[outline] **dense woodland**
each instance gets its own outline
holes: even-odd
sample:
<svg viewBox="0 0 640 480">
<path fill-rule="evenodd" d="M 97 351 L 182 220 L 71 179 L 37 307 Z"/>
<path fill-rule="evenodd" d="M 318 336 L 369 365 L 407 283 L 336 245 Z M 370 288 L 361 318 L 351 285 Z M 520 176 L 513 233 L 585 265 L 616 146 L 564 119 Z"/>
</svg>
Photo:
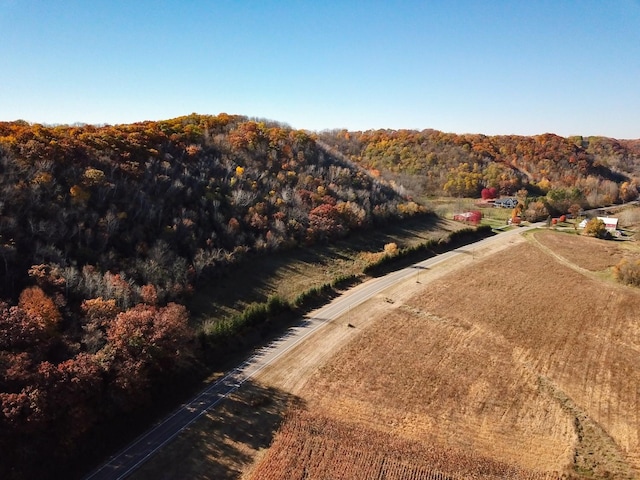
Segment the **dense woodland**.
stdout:
<svg viewBox="0 0 640 480">
<path fill-rule="evenodd" d="M 416 195 L 424 196 L 443 195 L 462 197 L 479 197 L 483 189 L 495 189 L 499 195 L 514 195 L 519 192 L 540 205 L 534 205 L 548 214 L 565 214 L 571 205 L 576 204 L 583 208 L 594 207 L 637 199 L 640 179 L 640 140 L 619 140 L 601 137 L 562 137 L 552 134 L 533 136 L 488 136 L 476 134 L 459 135 L 432 130 L 382 130 L 359 132 L 335 130 L 320 133 L 320 140 L 353 161 L 379 175 L 393 179 Z"/>
<path fill-rule="evenodd" d="M 0 442 L 2 478 L 43 477 L 55 464 L 73 456 L 97 423 L 146 406 L 154 389 L 193 369 L 203 357 L 202 331 L 191 322 L 184 301 L 203 282 L 219 279 L 224 270 L 257 254 L 332 241 L 349 233 L 426 212 L 426 208 L 411 199 L 432 195 L 477 196 L 486 188 L 507 196 L 525 190 L 544 208 L 568 211 L 569 205 L 592 206 L 634 199 L 638 196 L 636 177 L 640 171 L 640 141 L 620 141 L 602 138 L 514 137 L 445 134 L 437 131 L 303 132 L 278 123 L 228 115 L 202 116 L 195 114 L 170 120 L 111 126 L 45 126 L 23 122 L 0 123 Z"/>
<path fill-rule="evenodd" d="M 0 478 L 41 477 L 40 463 L 49 468 L 69 455 L 100 418 L 104 420 L 146 405 L 154 388 L 192 367 L 202 355 L 197 328 L 191 324 L 183 300 L 203 281 L 218 278 L 223 270 L 254 254 L 333 240 L 352 231 L 425 211 L 388 185 L 350 162 L 337 158 L 320 147 L 312 135 L 278 124 L 222 114 L 218 116 L 193 115 L 166 121 L 113 126 L 41 126 L 22 122 L 0 123 L 0 449 Z"/>
</svg>

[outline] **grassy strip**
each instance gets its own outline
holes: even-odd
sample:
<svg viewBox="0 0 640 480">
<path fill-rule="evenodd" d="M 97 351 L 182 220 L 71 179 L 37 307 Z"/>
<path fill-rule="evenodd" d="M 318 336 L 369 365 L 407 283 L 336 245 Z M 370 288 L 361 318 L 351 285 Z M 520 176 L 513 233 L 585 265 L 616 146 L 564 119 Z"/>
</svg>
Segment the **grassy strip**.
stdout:
<svg viewBox="0 0 640 480">
<path fill-rule="evenodd" d="M 402 248 L 390 253 L 385 254 L 375 261 L 367 265 L 364 270 L 365 274 L 373 276 L 380 276 L 390 272 L 410 265 L 417 262 L 473 242 L 479 239 L 488 237 L 494 234 L 491 227 L 487 225 L 483 225 L 476 228 L 466 228 L 451 233 L 448 238 L 439 240 L 429 240 L 414 246 Z"/>
<path fill-rule="evenodd" d="M 582 478 L 635 478 L 625 458 L 625 454 L 601 425 L 593 419 L 584 411 L 563 391 L 547 377 L 539 376 L 538 380 L 540 387 L 554 398 L 560 405 L 573 419 L 577 441 L 574 447 L 572 470 Z"/>
<path fill-rule="evenodd" d="M 360 282 L 363 277 L 352 274 L 338 276 L 329 283 L 313 287 L 300 293 L 292 302 L 277 295 L 270 296 L 266 302 L 255 302 L 250 304 L 239 314 L 227 318 L 205 321 L 200 332 L 200 340 L 206 358 L 210 361 L 222 358 L 225 354 L 245 350 L 262 342 L 288 325 L 303 313 L 318 307 L 338 295 L 340 291 Z M 481 226 L 477 228 L 468 228 L 453 232 L 445 240 L 431 240 L 412 246 L 399 249 L 381 256 L 376 260 L 364 267 L 363 273 L 367 275 L 378 276 L 466 244 L 493 234 L 489 226 Z"/>
<path fill-rule="evenodd" d="M 250 252 L 235 264 L 224 270 L 216 278 L 202 279 L 193 294 L 186 300 L 191 316 L 191 325 L 199 330 L 206 321 L 218 318 L 228 318 L 240 313 L 252 302 L 266 302 L 271 295 L 278 295 L 291 302 L 303 291 L 310 287 L 330 283 L 341 275 L 362 275 L 362 270 L 366 263 L 362 253 L 381 251 L 386 244 L 394 242 L 403 247 L 416 244 L 431 238 L 444 238 L 452 231 L 463 228 L 460 223 L 443 220 L 431 215 L 426 215 L 354 233 L 336 242 L 296 248 L 265 254 L 254 255 Z"/>
<path fill-rule="evenodd" d="M 232 351 L 257 343 L 256 334 L 262 341 L 271 334 L 275 333 L 283 326 L 288 325 L 293 318 L 298 317 L 305 312 L 317 307 L 338 295 L 340 291 L 360 281 L 356 275 L 343 275 L 336 278 L 331 282 L 311 288 L 299 294 L 292 303 L 277 295 L 272 296 L 265 302 L 260 303 L 255 302 L 246 307 L 243 312 L 227 319 L 206 322 L 201 330 L 200 339 L 205 351 L 213 349 L 218 354 L 225 350 Z"/>
</svg>

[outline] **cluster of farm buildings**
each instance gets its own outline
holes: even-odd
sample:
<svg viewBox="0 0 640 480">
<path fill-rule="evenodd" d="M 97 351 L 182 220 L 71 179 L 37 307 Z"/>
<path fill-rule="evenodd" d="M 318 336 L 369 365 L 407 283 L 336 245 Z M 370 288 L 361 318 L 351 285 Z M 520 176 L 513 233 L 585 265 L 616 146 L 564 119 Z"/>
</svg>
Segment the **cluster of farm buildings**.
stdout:
<svg viewBox="0 0 640 480">
<path fill-rule="evenodd" d="M 469 223 L 476 225 L 480 222 L 483 216 L 481 211 L 477 210 L 472 210 L 455 214 L 454 213 L 453 220 L 462 222 Z M 518 201 L 516 197 L 506 197 L 508 198 L 492 199 L 486 203 L 497 208 L 516 208 Z M 603 221 L 606 230 L 615 235 L 618 233 L 618 219 L 614 217 L 607 217 L 597 216 L 596 218 Z M 589 219 L 583 219 L 578 226 L 578 228 L 584 229 Z M 518 216 L 517 219 L 514 223 L 519 223 L 520 218 Z M 512 224 L 512 219 L 510 219 L 509 224 Z"/>
</svg>

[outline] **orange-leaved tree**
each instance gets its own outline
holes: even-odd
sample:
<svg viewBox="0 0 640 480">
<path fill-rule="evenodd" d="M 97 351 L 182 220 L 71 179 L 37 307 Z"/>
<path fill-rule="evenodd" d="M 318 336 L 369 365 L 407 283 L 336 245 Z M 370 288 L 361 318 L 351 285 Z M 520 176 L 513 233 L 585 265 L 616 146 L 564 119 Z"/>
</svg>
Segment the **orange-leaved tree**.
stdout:
<svg viewBox="0 0 640 480">
<path fill-rule="evenodd" d="M 43 290 L 37 286 L 25 288 L 20 295 L 18 306 L 31 318 L 35 321 L 41 324 L 42 328 L 51 333 L 57 326 L 62 318 L 60 312 L 51 298 L 47 296 Z"/>
<path fill-rule="evenodd" d="M 145 398 L 154 375 L 163 372 L 175 371 L 187 364 L 192 359 L 190 344 L 193 335 L 188 324 L 188 315 L 185 306 L 169 302 L 168 306 L 162 307 L 140 304 L 126 311 L 119 313 L 109 325 L 107 331 L 107 344 L 99 354 L 107 368 L 113 375 L 114 384 L 123 396 L 119 400 L 125 409 Z"/>
</svg>

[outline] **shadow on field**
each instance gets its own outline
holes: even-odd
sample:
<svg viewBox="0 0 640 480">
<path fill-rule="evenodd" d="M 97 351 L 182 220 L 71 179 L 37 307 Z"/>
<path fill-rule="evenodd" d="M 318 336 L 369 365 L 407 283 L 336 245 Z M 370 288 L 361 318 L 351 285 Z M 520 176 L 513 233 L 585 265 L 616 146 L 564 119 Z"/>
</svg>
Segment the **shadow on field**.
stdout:
<svg viewBox="0 0 640 480">
<path fill-rule="evenodd" d="M 426 260 L 440 254 L 454 250 L 466 254 L 474 255 L 475 249 L 468 245 L 496 234 L 490 227 L 485 226 L 481 226 L 476 229 L 462 229 L 451 234 L 446 240 L 440 241 L 430 241 L 406 250 L 397 256 L 391 256 L 383 257 L 379 263 L 367 267 L 365 271 L 369 276 L 379 277 L 404 268 L 412 267 L 415 263 Z"/>
<path fill-rule="evenodd" d="M 278 429 L 289 406 L 303 406 L 302 400 L 285 392 L 264 386 L 248 380 L 242 387 L 211 411 L 204 415 L 171 443 L 166 446 L 129 478 L 134 480 L 169 479 L 184 478 L 204 480 L 209 479 L 238 479 L 243 468 L 251 463 L 256 452 L 269 446 L 275 433 Z"/>
<path fill-rule="evenodd" d="M 402 222 L 353 232 L 347 237 L 328 244 L 319 244 L 263 254 L 249 254 L 242 260 L 222 272 L 220 277 L 201 282 L 187 305 L 195 317 L 210 318 L 223 317 L 233 312 L 238 312 L 251 302 L 266 302 L 271 295 L 276 294 L 283 283 L 293 286 L 301 286 L 293 289 L 295 294 L 314 286 L 332 282 L 337 274 L 330 273 L 333 267 L 340 274 L 359 273 L 358 267 L 351 271 L 344 271 L 346 263 L 354 262 L 359 252 L 375 252 L 382 251 L 385 245 L 392 242 L 397 243 L 400 248 L 423 242 L 435 237 L 442 238 L 451 233 L 452 229 L 450 224 L 431 214 L 408 219 Z"/>
</svg>

